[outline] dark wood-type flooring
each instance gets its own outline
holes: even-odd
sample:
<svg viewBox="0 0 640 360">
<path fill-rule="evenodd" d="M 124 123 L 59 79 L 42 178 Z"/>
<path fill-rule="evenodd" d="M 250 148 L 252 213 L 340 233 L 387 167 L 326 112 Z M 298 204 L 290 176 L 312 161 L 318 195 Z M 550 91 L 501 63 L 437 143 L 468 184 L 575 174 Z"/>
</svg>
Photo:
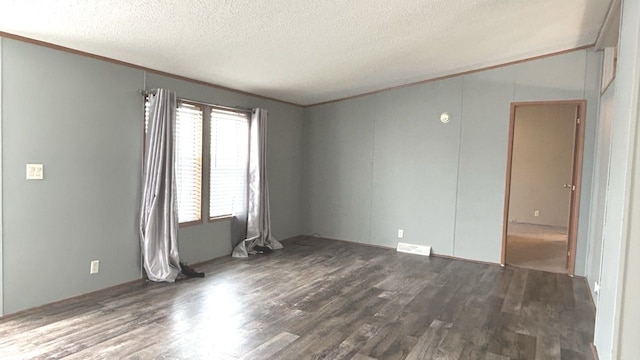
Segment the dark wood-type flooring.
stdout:
<svg viewBox="0 0 640 360">
<path fill-rule="evenodd" d="M 337 241 L 308 237 L 284 240 L 285 249 L 244 260 L 222 258 L 198 267 L 208 277 L 180 281 L 173 284 L 157 284 L 140 281 L 0 319 L 0 359 L 355 359 L 592 359 L 589 345 L 593 332 L 594 314 L 585 281 L 567 275 L 400 253 L 390 250 Z"/>
</svg>

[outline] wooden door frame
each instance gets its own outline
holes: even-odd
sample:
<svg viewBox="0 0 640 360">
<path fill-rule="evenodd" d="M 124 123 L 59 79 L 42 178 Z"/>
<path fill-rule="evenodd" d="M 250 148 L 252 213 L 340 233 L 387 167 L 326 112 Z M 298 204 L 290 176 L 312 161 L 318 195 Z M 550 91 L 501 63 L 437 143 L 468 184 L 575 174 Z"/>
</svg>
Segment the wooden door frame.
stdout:
<svg viewBox="0 0 640 360">
<path fill-rule="evenodd" d="M 580 201 L 582 170 L 584 150 L 585 123 L 586 111 L 586 100 L 562 100 L 558 101 L 511 102 L 510 115 L 506 176 L 505 187 L 505 194 L 503 216 L 503 231 L 502 242 L 501 265 L 506 265 L 507 236 L 508 219 L 510 196 L 510 192 L 512 169 L 512 158 L 514 137 L 515 115 L 516 107 L 520 106 L 535 105 L 578 105 L 578 122 L 577 127 L 574 151 L 572 184 L 576 186 L 571 195 L 570 214 L 568 229 L 568 245 L 569 257 L 567 265 L 567 271 L 569 275 L 573 276 L 575 272 L 578 222 Z"/>
</svg>

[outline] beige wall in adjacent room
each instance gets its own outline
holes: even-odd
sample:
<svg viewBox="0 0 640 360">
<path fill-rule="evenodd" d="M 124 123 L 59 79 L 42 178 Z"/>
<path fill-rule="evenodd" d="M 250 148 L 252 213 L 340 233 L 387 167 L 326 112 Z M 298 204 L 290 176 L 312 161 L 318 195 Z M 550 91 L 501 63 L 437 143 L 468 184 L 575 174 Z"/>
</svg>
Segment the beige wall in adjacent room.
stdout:
<svg viewBox="0 0 640 360">
<path fill-rule="evenodd" d="M 562 186 L 566 183 L 571 183 L 574 124 L 577 108 L 575 104 L 543 104 L 517 106 L 515 118 L 511 186 L 509 209 L 509 222 L 515 222 L 567 227 L 568 223 L 570 200 L 570 191 Z M 539 216 L 534 216 L 535 210 L 539 210 Z"/>
</svg>

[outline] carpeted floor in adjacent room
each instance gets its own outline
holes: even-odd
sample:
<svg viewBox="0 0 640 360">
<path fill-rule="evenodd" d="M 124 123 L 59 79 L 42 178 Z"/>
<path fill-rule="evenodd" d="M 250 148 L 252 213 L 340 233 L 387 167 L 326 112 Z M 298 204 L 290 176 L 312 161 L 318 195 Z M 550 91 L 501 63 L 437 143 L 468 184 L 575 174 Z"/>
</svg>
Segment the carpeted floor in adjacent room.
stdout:
<svg viewBox="0 0 640 360">
<path fill-rule="evenodd" d="M 567 232 L 566 228 L 530 224 L 514 223 L 510 223 L 508 227 L 506 259 L 506 263 L 509 265 L 557 273 L 566 273 Z"/>
</svg>

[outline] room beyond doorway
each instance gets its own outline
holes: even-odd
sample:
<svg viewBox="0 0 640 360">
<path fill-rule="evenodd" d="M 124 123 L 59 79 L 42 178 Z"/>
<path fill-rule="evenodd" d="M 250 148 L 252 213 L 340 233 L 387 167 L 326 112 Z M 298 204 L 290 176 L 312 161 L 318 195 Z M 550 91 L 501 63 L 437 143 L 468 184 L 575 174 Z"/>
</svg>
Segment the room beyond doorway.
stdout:
<svg viewBox="0 0 640 360">
<path fill-rule="evenodd" d="M 568 239 L 567 235 L 568 229 L 565 227 L 560 227 L 521 223 L 509 223 L 507 231 L 507 254 L 506 263 L 510 265 L 558 273 L 567 273 L 566 258 Z"/>
<path fill-rule="evenodd" d="M 552 272 L 573 274 L 575 263 L 575 252 L 582 158 L 583 138 L 584 101 L 552 101 L 554 102 L 512 103 L 507 170 L 503 240 L 502 263 L 510 265 Z"/>
</svg>

